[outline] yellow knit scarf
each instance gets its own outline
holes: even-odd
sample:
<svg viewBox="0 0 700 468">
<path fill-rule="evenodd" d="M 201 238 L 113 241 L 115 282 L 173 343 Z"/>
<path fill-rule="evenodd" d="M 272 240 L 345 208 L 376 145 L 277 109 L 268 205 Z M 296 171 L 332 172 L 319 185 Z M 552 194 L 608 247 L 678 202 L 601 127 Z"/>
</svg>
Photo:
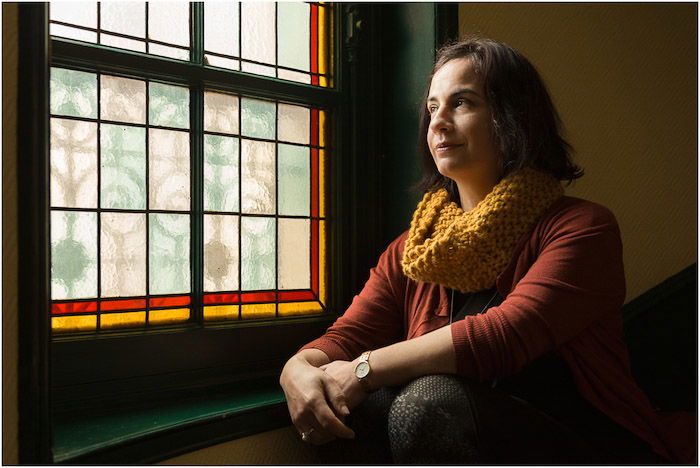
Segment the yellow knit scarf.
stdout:
<svg viewBox="0 0 700 468">
<path fill-rule="evenodd" d="M 436 283 L 463 292 L 474 292 L 492 287 L 497 277 L 506 267 L 518 240 L 564 192 L 561 184 L 552 176 L 532 169 L 526 168 L 509 175 L 501 180 L 486 197 L 471 210 L 464 212 L 457 203 L 449 201 L 449 195 L 445 189 L 426 193 L 415 211 L 405 244 L 402 263 L 404 274 L 417 281 Z"/>
</svg>

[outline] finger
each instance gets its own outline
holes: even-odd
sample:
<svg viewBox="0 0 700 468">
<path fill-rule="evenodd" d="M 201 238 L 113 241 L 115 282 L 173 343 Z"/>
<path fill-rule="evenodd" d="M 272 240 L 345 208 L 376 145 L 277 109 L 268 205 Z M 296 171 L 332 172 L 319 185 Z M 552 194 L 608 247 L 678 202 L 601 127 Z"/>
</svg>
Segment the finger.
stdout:
<svg viewBox="0 0 700 468">
<path fill-rule="evenodd" d="M 336 437 L 326 432 L 322 429 L 317 430 L 313 430 L 307 437 L 307 442 L 308 442 L 314 445 L 322 445 L 336 439 Z"/>
<path fill-rule="evenodd" d="M 345 396 L 342 390 L 336 380 L 332 378 L 322 380 L 325 387 L 325 393 L 332 406 L 334 412 L 344 420 L 350 413 Z"/>
<path fill-rule="evenodd" d="M 314 414 L 322 429 L 335 436 L 343 438 L 354 438 L 355 436 L 354 432 L 339 419 L 336 416 L 328 405 L 326 401 L 318 401 L 315 405 L 314 410 Z"/>
</svg>

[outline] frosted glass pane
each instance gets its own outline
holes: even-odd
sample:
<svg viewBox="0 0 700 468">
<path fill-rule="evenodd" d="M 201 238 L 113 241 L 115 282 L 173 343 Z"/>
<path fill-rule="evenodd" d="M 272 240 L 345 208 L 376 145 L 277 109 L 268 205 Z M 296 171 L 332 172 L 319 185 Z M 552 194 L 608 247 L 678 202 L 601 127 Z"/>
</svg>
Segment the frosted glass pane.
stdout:
<svg viewBox="0 0 700 468">
<path fill-rule="evenodd" d="M 190 9 L 190 2 L 149 2 L 149 28 L 148 33 L 150 39 L 177 45 L 186 46 L 190 45 L 189 17 Z"/>
<path fill-rule="evenodd" d="M 241 69 L 242 71 L 256 74 L 266 76 L 275 77 L 275 67 L 268 66 L 252 63 L 247 62 L 243 62 Z"/>
<path fill-rule="evenodd" d="M 209 65 L 211 66 L 234 70 L 239 70 L 240 65 L 238 60 L 229 59 L 208 54 L 205 57 L 205 65 Z"/>
<path fill-rule="evenodd" d="M 241 98 L 241 135 L 258 138 L 275 139 L 275 104 L 272 102 L 246 98 Z"/>
<path fill-rule="evenodd" d="M 149 294 L 161 294 L 186 293 L 190 291 L 190 215 L 176 214 L 160 214 L 150 213 L 149 218 Z"/>
<path fill-rule="evenodd" d="M 258 62 L 273 64 L 275 63 L 275 3 L 271 2 L 241 2 L 241 39 L 242 57 L 251 60 Z"/>
<path fill-rule="evenodd" d="M 146 294 L 146 215 L 139 213 L 116 213 L 102 212 L 101 217 L 101 296 L 108 297 L 138 296 Z"/>
<path fill-rule="evenodd" d="M 205 50 L 210 52 L 233 56 L 239 56 L 239 2 L 204 2 L 204 44 Z"/>
<path fill-rule="evenodd" d="M 80 117 L 97 118 L 97 77 L 95 73 L 91 73 L 58 68 L 51 68 L 50 93 L 50 106 L 52 114 L 56 114 Z"/>
<path fill-rule="evenodd" d="M 146 85 L 144 81 L 124 78 L 106 75 L 102 75 L 100 82 L 101 94 L 101 119 L 138 123 L 145 123 L 146 115 Z"/>
<path fill-rule="evenodd" d="M 242 140 L 242 162 L 241 180 L 242 202 L 242 212 L 247 213 L 275 214 L 275 148 L 274 143 L 248 140 Z"/>
<path fill-rule="evenodd" d="M 145 2 L 125 1 L 109 1 L 107 2 L 101 2 L 100 15 L 101 13 L 100 24 L 101 29 L 109 31 L 142 38 L 145 38 L 145 29 L 146 11 Z"/>
<path fill-rule="evenodd" d="M 81 29 L 74 28 L 52 23 L 50 26 L 50 35 L 63 37 L 70 38 L 82 41 L 95 43 L 97 40 L 97 34 L 94 32 Z"/>
<path fill-rule="evenodd" d="M 140 127 L 102 124 L 100 137 L 101 153 L 101 208 L 136 209 L 146 209 L 146 150 L 145 129 Z"/>
<path fill-rule="evenodd" d="M 93 28 L 97 28 L 97 2 L 70 1 L 53 1 L 49 3 L 49 10 L 50 20 L 63 22 Z"/>
<path fill-rule="evenodd" d="M 53 118 L 51 124 L 50 158 L 51 162 L 51 205 L 55 207 L 66 207 L 97 208 L 97 123 Z"/>
<path fill-rule="evenodd" d="M 189 128 L 189 89 L 185 87 L 168 85 L 152 82 L 149 86 L 149 121 L 151 125 L 155 125 L 179 128 Z"/>
<path fill-rule="evenodd" d="M 310 75 L 305 73 L 292 71 L 283 69 L 278 69 L 278 77 L 282 79 L 303 83 L 310 84 L 311 80 Z"/>
<path fill-rule="evenodd" d="M 237 96 L 214 92 L 206 91 L 204 95 L 204 131 L 238 134 L 238 124 L 239 100 Z"/>
<path fill-rule="evenodd" d="M 72 299 L 97 297 L 97 240 L 96 213 L 51 211 L 51 299 Z"/>
<path fill-rule="evenodd" d="M 280 218 L 278 239 L 279 243 L 278 256 L 278 289 L 310 289 L 310 220 L 300 219 L 288 219 Z"/>
<path fill-rule="evenodd" d="M 310 132 L 310 109 L 303 107 L 279 103 L 278 106 L 278 139 L 282 141 L 286 141 L 303 144 L 309 144 Z"/>
<path fill-rule="evenodd" d="M 149 129 L 149 186 L 150 208 L 154 209 L 177 210 L 190 210 L 190 155 L 189 134 L 184 132 L 156 129 Z"/>
<path fill-rule="evenodd" d="M 310 151 L 308 147 L 280 144 L 278 148 L 279 186 L 279 213 L 283 215 L 294 215 L 309 216 L 310 206 Z"/>
<path fill-rule="evenodd" d="M 204 291 L 230 291 L 238 289 L 239 266 L 238 239 L 238 216 L 214 215 L 204 215 Z"/>
<path fill-rule="evenodd" d="M 100 43 L 111 47 L 115 47 L 141 52 L 146 52 L 146 44 L 144 41 L 140 41 L 106 34 L 102 33 L 100 37 Z"/>
<path fill-rule="evenodd" d="M 275 220 L 271 218 L 255 218 L 243 217 L 241 221 L 241 238 L 242 260 L 241 272 L 242 290 L 263 290 L 275 288 Z"/>
<path fill-rule="evenodd" d="M 278 65 L 299 69 L 305 71 L 310 71 L 310 30 L 309 26 L 310 14 L 310 5 L 306 3 L 296 2 L 279 2 L 277 7 L 278 29 Z"/>
<path fill-rule="evenodd" d="M 210 135 L 204 135 L 204 209 L 212 211 L 223 211 L 234 212 L 239 210 L 239 142 L 238 138 Z"/>
<path fill-rule="evenodd" d="M 189 49 L 181 49 L 173 47 L 164 46 L 159 44 L 149 43 L 148 48 L 148 53 L 150 54 L 163 56 L 181 60 L 189 60 L 190 54 Z"/>
</svg>

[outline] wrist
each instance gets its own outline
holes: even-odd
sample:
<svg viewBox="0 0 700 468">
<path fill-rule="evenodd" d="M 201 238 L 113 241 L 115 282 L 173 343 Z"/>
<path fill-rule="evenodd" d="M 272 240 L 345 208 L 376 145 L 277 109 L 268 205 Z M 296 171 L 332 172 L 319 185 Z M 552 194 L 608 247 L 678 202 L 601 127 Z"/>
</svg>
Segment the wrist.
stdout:
<svg viewBox="0 0 700 468">
<path fill-rule="evenodd" d="M 376 389 L 372 384 L 373 378 L 373 370 L 369 361 L 372 351 L 366 351 L 353 361 L 353 365 L 355 378 L 366 393 L 370 393 Z"/>
</svg>

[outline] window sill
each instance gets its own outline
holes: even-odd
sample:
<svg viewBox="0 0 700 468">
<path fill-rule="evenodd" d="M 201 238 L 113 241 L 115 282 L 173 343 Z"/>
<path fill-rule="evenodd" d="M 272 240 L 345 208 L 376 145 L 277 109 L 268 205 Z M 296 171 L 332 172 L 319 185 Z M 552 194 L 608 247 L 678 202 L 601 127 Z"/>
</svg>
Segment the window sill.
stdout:
<svg viewBox="0 0 700 468">
<path fill-rule="evenodd" d="M 54 418 L 54 437 L 53 448 L 54 462 L 76 464 L 139 464 L 152 463 L 214 444 L 285 426 L 290 424 L 283 393 L 275 381 L 268 380 L 263 383 L 242 389 L 157 404 L 148 407 L 106 414 L 90 414 L 86 416 Z"/>
</svg>

